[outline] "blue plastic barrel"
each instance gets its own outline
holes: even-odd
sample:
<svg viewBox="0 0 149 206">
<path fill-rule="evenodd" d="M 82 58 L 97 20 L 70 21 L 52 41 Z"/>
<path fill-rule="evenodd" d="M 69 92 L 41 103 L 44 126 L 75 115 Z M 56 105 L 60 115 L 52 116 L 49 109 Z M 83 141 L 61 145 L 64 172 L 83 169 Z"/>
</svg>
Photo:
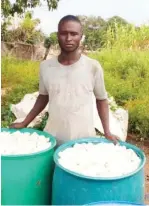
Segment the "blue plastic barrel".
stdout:
<svg viewBox="0 0 149 206">
<path fill-rule="evenodd" d="M 144 206 L 146 205 L 132 203 L 128 202 L 95 202 L 97 203 L 92 203 L 85 205 L 87 206 L 88 205 L 103 206 Z"/>
<path fill-rule="evenodd" d="M 111 201 L 118 202 L 120 201 L 131 202 L 135 204 L 144 204 L 144 186 L 145 182 L 144 173 L 144 166 L 146 159 L 143 151 L 133 145 L 129 144 L 125 142 L 120 142 L 120 145 L 123 145 L 134 150 L 141 159 L 141 163 L 138 169 L 132 173 L 125 175 L 121 177 L 109 178 L 97 178 L 82 175 L 71 171 L 67 169 L 60 165 L 58 161 L 59 157 L 58 153 L 72 146 L 76 143 L 84 143 L 91 142 L 96 144 L 102 142 L 111 143 L 110 141 L 104 138 L 84 138 L 68 142 L 60 146 L 56 151 L 54 155 L 54 160 L 56 164 L 53 180 L 52 199 L 52 205 L 81 205 L 88 204 L 93 202 L 106 201 Z"/>
</svg>

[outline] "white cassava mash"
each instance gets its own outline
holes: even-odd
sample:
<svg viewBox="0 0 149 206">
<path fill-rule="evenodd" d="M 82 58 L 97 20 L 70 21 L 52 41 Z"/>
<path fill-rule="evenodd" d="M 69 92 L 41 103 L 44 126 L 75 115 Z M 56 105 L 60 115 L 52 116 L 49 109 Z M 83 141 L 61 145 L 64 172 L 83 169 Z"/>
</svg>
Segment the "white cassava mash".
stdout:
<svg viewBox="0 0 149 206">
<path fill-rule="evenodd" d="M 9 155 L 30 154 L 42 151 L 43 150 L 48 149 L 51 145 L 50 139 L 36 133 L 35 132 L 31 134 L 26 132 L 27 133 L 22 133 L 19 131 L 12 133 L 4 131 L 2 132 L 0 132 L 0 154 L 3 155 Z"/>
<path fill-rule="evenodd" d="M 96 144 L 90 143 L 84 143 L 80 144 L 76 143 L 73 147 L 68 148 L 63 151 L 58 153 L 59 157 L 59 164 L 63 166 L 65 168 L 72 171 L 86 176 L 97 177 L 120 177 L 120 176 L 128 174 L 136 170 L 139 166 L 141 161 L 140 159 L 135 152 L 131 149 L 127 149 L 125 146 L 115 145 L 112 143 L 100 143 Z"/>
</svg>

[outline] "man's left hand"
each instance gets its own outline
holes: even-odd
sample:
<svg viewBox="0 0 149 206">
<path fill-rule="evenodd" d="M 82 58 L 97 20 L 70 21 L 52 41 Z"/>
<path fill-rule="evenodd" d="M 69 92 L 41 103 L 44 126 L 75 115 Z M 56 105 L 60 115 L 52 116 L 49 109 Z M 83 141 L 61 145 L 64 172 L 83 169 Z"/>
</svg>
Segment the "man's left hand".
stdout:
<svg viewBox="0 0 149 206">
<path fill-rule="evenodd" d="M 105 137 L 110 140 L 114 142 L 116 144 L 118 141 L 119 140 L 121 139 L 117 136 L 109 132 L 110 133 L 105 133 Z"/>
</svg>

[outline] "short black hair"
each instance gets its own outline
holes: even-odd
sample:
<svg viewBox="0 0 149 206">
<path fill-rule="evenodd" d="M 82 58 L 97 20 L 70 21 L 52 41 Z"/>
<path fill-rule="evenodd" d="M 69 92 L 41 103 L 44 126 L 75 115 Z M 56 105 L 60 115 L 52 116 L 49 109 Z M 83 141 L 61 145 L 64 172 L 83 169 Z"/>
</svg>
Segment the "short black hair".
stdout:
<svg viewBox="0 0 149 206">
<path fill-rule="evenodd" d="M 77 16 L 71 15 L 68 15 L 64 16 L 59 22 L 58 27 L 59 29 L 60 24 L 63 22 L 68 21 L 72 21 L 77 22 L 82 26 L 81 22 Z"/>
</svg>

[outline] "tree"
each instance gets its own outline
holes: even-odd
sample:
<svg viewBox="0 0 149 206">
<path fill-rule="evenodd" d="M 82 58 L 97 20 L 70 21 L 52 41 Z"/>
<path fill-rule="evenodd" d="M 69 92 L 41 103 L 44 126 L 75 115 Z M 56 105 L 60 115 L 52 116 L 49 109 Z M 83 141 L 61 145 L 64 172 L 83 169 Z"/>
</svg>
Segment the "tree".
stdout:
<svg viewBox="0 0 149 206">
<path fill-rule="evenodd" d="M 3 41 L 7 41 L 9 35 L 7 29 L 9 28 L 7 27 L 11 25 L 10 18 L 6 18 L 5 21 L 1 22 L 1 40 Z"/>
<path fill-rule="evenodd" d="M 79 15 L 78 17 L 80 20 L 83 26 L 84 34 L 87 30 L 91 29 L 90 30 L 94 29 L 98 29 L 104 25 L 106 24 L 104 23 L 106 23 L 104 19 L 102 19 L 99 15 L 98 17 L 92 16 L 83 16 Z"/>
<path fill-rule="evenodd" d="M 46 39 L 45 37 L 44 46 L 46 48 L 45 53 L 43 59 L 44 60 L 46 60 L 47 57 L 52 44 L 51 41 L 50 37 L 47 37 Z"/>
<path fill-rule="evenodd" d="M 86 32 L 86 36 L 85 38 L 84 45 L 86 45 L 89 50 L 94 50 L 102 48 L 104 44 L 104 30 L 101 28 L 100 30 L 98 29 L 91 30 Z"/>
<path fill-rule="evenodd" d="M 40 20 L 38 19 L 32 19 L 32 14 L 30 12 L 26 12 L 24 17 L 20 23 L 18 27 L 19 28 L 8 30 L 7 28 L 9 24 L 5 21 L 4 22 L 2 25 L 2 40 L 8 42 L 21 42 L 31 44 L 36 44 L 42 41 L 43 41 L 44 37 L 43 33 L 39 30 L 36 29 L 36 28 L 40 22 Z"/>
<path fill-rule="evenodd" d="M 46 2 L 47 4 L 48 9 L 51 10 L 56 9 L 58 5 L 58 2 L 61 0 L 15 0 L 15 3 L 11 3 L 11 0 L 2 0 L 1 2 L 2 16 L 7 17 L 10 15 L 12 15 L 12 17 L 15 13 L 21 14 L 25 12 L 27 8 L 34 8 L 38 6 L 42 5 L 42 1 Z"/>
<path fill-rule="evenodd" d="M 118 16 L 114 16 L 110 18 L 109 18 L 105 25 L 105 29 L 108 30 L 109 28 L 114 29 L 116 28 L 114 27 L 125 26 L 130 24 L 124 19 Z"/>
<path fill-rule="evenodd" d="M 122 34 L 121 29 L 122 31 L 122 29 L 127 27 L 128 28 L 132 26 L 124 19 L 118 16 L 114 16 L 110 18 L 109 18 L 105 26 L 104 30 L 106 31 L 104 36 L 105 38 L 105 42 L 104 46 L 106 46 L 107 48 L 107 46 L 111 48 L 113 44 L 114 44 L 116 40 L 117 41 L 119 34 L 119 33 Z"/>
<path fill-rule="evenodd" d="M 99 16 L 98 17 L 92 16 L 78 16 L 83 26 L 84 33 L 85 37 L 85 41 L 82 43 L 90 50 L 96 50 L 97 48 L 101 48 L 103 44 L 103 29 L 101 29 L 105 26 L 106 22 L 106 21 Z"/>
<path fill-rule="evenodd" d="M 90 16 L 89 17 L 85 16 L 78 16 L 80 20 L 82 23 L 85 36 L 85 40 L 83 44 L 90 50 L 94 50 L 103 48 L 107 42 L 108 41 L 107 37 L 108 38 L 107 32 L 112 32 L 115 37 L 116 34 L 116 28 L 123 25 L 129 25 L 127 21 L 124 19 L 118 16 L 114 16 L 106 21 L 99 16 L 98 17 Z"/>
<path fill-rule="evenodd" d="M 122 17 L 116 16 L 112 16 L 114 17 L 109 18 L 107 24 L 108 25 L 110 26 L 114 24 L 115 22 L 119 25 L 125 25 L 129 23 L 124 19 Z"/>
<path fill-rule="evenodd" d="M 45 54 L 43 59 L 45 60 L 47 58 L 49 51 L 52 45 L 53 46 L 54 46 L 58 44 L 57 34 L 58 33 L 54 32 L 50 34 L 50 37 L 45 38 L 44 45 L 44 46 L 46 49 Z"/>
<path fill-rule="evenodd" d="M 58 32 L 52 32 L 50 35 L 51 44 L 54 46 L 56 46 L 58 44 L 57 33 Z"/>
</svg>

